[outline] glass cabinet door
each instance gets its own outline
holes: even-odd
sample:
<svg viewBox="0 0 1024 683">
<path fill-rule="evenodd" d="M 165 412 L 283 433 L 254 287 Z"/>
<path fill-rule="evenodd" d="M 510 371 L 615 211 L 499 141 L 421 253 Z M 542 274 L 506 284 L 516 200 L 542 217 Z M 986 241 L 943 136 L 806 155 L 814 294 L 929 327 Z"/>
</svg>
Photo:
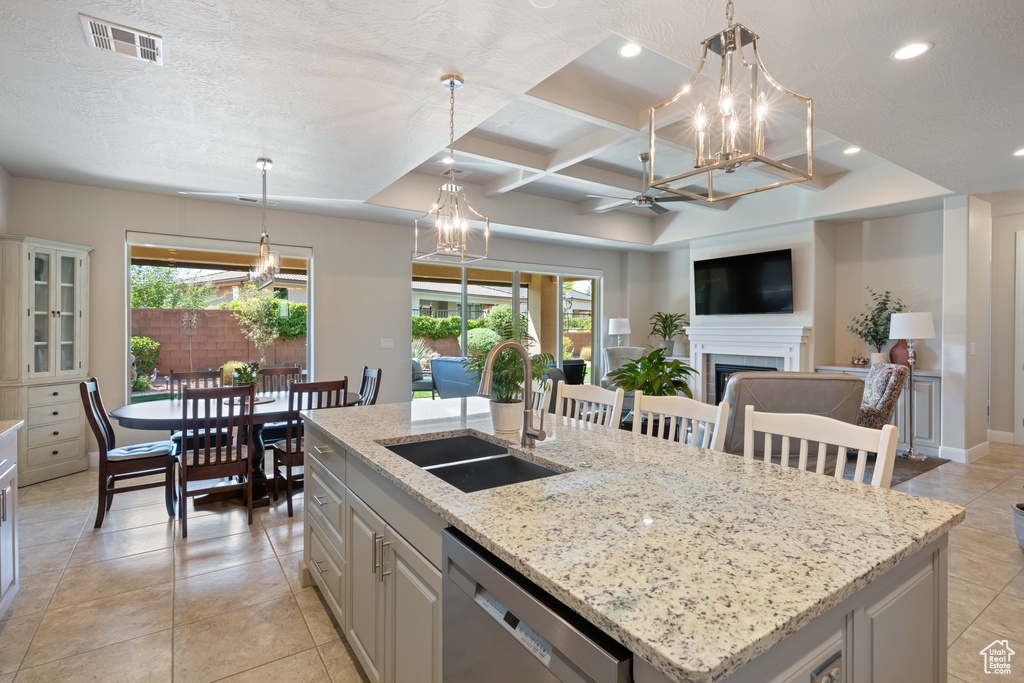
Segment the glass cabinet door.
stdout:
<svg viewBox="0 0 1024 683">
<path fill-rule="evenodd" d="M 76 364 L 76 349 L 77 258 L 74 254 L 58 253 L 59 269 L 56 280 L 56 319 L 58 326 L 56 337 L 58 343 L 57 358 L 57 373 L 74 372 Z"/>
<path fill-rule="evenodd" d="M 54 316 L 52 301 L 51 271 L 53 253 L 39 251 L 32 253 L 31 263 L 32 275 L 31 309 L 32 315 L 32 342 L 31 375 L 52 374 L 52 355 L 51 332 Z"/>
</svg>

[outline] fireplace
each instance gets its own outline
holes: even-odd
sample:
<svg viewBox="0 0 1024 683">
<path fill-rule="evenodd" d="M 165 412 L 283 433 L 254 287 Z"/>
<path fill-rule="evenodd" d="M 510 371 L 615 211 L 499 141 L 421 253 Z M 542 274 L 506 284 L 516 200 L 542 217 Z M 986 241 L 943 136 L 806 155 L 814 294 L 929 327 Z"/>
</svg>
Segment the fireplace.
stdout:
<svg viewBox="0 0 1024 683">
<path fill-rule="evenodd" d="M 773 367 L 742 365 L 715 363 L 715 381 L 716 393 L 715 397 L 718 403 L 724 400 L 725 390 L 730 376 L 735 373 L 742 372 L 749 372 L 778 371 Z"/>
</svg>

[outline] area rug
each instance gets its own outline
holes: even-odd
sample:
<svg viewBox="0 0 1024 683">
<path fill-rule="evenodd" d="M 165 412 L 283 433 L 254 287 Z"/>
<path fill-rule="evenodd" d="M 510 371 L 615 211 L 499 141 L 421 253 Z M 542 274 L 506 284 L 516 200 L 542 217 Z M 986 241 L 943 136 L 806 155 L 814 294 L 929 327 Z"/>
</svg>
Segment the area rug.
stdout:
<svg viewBox="0 0 1024 683">
<path fill-rule="evenodd" d="M 924 460 L 911 460 L 898 457 L 894 463 L 891 486 L 895 486 L 933 469 L 949 461 L 948 459 L 936 458 L 928 458 Z M 855 453 L 853 458 L 848 460 L 844 473 L 844 479 L 853 480 L 856 469 Z M 871 458 L 867 463 L 864 482 L 870 483 L 875 462 Z"/>
</svg>

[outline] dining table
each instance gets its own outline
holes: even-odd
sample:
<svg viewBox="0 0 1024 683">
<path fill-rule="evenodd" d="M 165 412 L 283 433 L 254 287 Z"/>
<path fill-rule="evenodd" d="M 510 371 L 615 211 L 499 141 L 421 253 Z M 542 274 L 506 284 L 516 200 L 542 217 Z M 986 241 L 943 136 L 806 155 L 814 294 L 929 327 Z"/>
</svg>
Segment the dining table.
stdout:
<svg viewBox="0 0 1024 683">
<path fill-rule="evenodd" d="M 288 391 L 257 393 L 257 401 L 253 408 L 252 447 L 251 457 L 253 464 L 253 508 L 268 507 L 270 503 L 269 488 L 264 468 L 266 448 L 263 437 L 264 428 L 271 423 L 287 422 L 288 416 Z M 183 429 L 183 401 L 180 397 L 150 401 L 132 403 L 111 411 L 108 415 L 124 428 L 157 431 L 175 431 Z M 346 395 L 345 407 L 358 404 L 359 394 L 351 393 Z M 203 408 L 200 403 L 200 417 Z"/>
</svg>

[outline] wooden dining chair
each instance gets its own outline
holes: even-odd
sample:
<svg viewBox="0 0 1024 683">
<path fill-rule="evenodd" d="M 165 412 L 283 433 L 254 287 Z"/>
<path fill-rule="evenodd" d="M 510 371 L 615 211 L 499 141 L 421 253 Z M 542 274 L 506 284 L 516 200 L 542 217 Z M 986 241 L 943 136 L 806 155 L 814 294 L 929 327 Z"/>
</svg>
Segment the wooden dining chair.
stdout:
<svg viewBox="0 0 1024 683">
<path fill-rule="evenodd" d="M 261 368 L 258 378 L 259 393 L 272 393 L 287 392 L 291 384 L 301 381 L 301 369 L 297 367 L 293 366 L 291 367 L 273 368 Z"/>
<path fill-rule="evenodd" d="M 382 375 L 382 369 L 371 369 L 364 365 L 359 393 L 359 400 L 354 404 L 360 406 L 367 406 L 375 404 L 378 396 L 380 382 Z"/>
<path fill-rule="evenodd" d="M 857 451 L 857 462 L 853 480 L 863 484 L 869 452 L 876 453 L 871 485 L 889 489 L 896 455 L 897 429 L 892 425 L 884 425 L 881 430 L 858 426 L 823 416 L 797 413 L 767 413 L 754 411 L 754 405 L 747 405 L 745 413 L 744 459 L 754 461 L 754 433 L 764 433 L 764 462 L 771 462 L 773 457 L 773 435 L 781 436 L 780 460 L 783 467 L 790 467 L 791 439 L 799 439 L 796 468 L 808 471 L 809 442 L 818 442 L 815 471 L 819 474 L 825 474 L 829 446 L 836 447 L 836 460 L 833 476 L 843 480 L 849 450 Z"/>
<path fill-rule="evenodd" d="M 618 428 L 621 418 L 621 412 L 624 395 L 622 388 L 612 390 L 590 385 L 570 385 L 564 382 L 559 382 L 556 393 L 556 418 L 560 420 L 564 417 L 575 423 L 585 422 L 611 428 Z"/>
<path fill-rule="evenodd" d="M 228 387 L 201 389 L 185 388 L 182 406 L 182 433 L 223 433 L 222 439 L 186 439 L 178 456 L 178 510 L 183 539 L 187 537 L 187 498 L 216 491 L 243 490 L 250 526 L 253 514 L 251 450 L 252 421 L 255 390 L 255 384 L 244 387 Z"/>
<path fill-rule="evenodd" d="M 713 450 L 722 450 L 724 443 L 729 413 L 729 403 L 723 402 L 715 406 L 683 396 L 648 396 L 637 390 L 634 394 L 633 422 L 632 433 L 643 434 Z M 647 428 L 645 433 L 642 428 L 646 422 Z"/>
<path fill-rule="evenodd" d="M 171 399 L 180 398 L 185 387 L 197 388 L 213 388 L 222 386 L 222 375 L 220 370 L 188 371 L 182 371 L 170 370 L 169 377 Z"/>
<path fill-rule="evenodd" d="M 99 446 L 99 494 L 96 520 L 93 528 L 100 528 L 106 511 L 110 509 L 115 494 L 153 488 L 164 487 L 166 508 L 169 516 L 174 518 L 175 512 L 174 469 L 173 446 L 170 440 L 137 444 L 120 448 L 115 446 L 115 435 L 102 400 L 97 378 L 93 377 L 80 383 L 80 393 L 88 422 Z M 115 486 L 120 481 L 162 474 L 165 480 L 120 487 Z"/>
<path fill-rule="evenodd" d="M 293 516 L 293 496 L 294 484 L 303 481 L 305 472 L 296 473 L 296 468 L 304 468 L 304 450 L 303 427 L 300 411 L 345 406 L 348 382 L 346 377 L 341 380 L 303 383 L 294 383 L 289 387 L 288 400 L 288 417 L 285 438 L 271 445 L 273 453 L 273 500 L 277 501 L 281 482 L 284 482 L 287 499 L 288 517 Z"/>
</svg>

